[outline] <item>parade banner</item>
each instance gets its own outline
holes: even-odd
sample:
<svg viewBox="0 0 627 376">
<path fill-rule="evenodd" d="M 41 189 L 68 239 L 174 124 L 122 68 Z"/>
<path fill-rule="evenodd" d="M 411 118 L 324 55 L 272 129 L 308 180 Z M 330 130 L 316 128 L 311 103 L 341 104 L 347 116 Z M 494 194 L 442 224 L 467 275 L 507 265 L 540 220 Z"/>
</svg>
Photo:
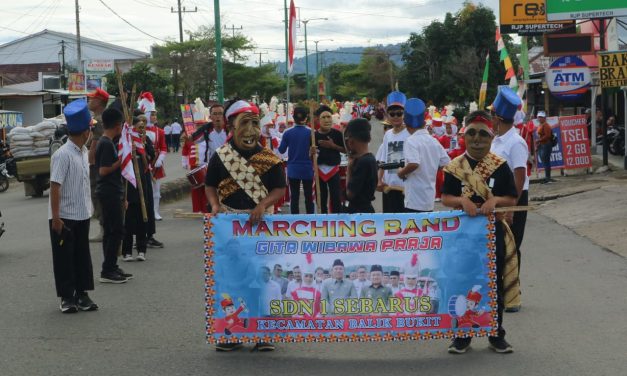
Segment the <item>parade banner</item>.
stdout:
<svg viewBox="0 0 627 376">
<path fill-rule="evenodd" d="M 546 119 L 547 123 L 551 126 L 552 132 L 557 138 L 558 142 L 552 149 L 551 158 L 550 163 L 551 169 L 559 169 L 564 168 L 564 162 L 562 150 L 562 136 L 560 131 L 559 122 L 559 117 L 547 117 Z M 538 140 L 537 130 L 540 124 L 537 119 L 533 119 L 532 121 L 534 125 L 534 140 Z M 545 162 L 537 158 L 537 166 L 538 170 L 543 170 L 545 167 Z"/>
<path fill-rule="evenodd" d="M 208 343 L 307 342 L 379 341 L 484 336 L 496 334 L 496 268 L 494 218 L 482 216 L 470 217 L 459 211 L 415 214 L 297 215 L 268 215 L 255 225 L 248 222 L 248 214 L 222 214 L 205 217 L 206 334 Z M 290 282 L 284 279 L 289 269 L 295 278 Z"/>
<path fill-rule="evenodd" d="M 559 124 L 561 136 L 564 167 L 565 169 L 580 168 L 587 168 L 592 167 L 590 144 L 588 133 L 586 115 L 577 115 L 575 116 L 565 116 L 559 118 Z"/>
<path fill-rule="evenodd" d="M 195 132 L 195 126 L 193 118 L 191 106 L 188 104 L 181 104 L 180 107 L 181 108 L 182 120 L 186 134 L 191 135 Z"/>
</svg>

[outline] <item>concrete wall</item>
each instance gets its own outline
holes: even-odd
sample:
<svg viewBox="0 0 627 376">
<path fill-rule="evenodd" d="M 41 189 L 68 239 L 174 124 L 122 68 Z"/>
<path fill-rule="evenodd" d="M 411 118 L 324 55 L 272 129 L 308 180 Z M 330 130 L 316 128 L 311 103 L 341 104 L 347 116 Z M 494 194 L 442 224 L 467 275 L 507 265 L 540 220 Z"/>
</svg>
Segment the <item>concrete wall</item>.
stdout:
<svg viewBox="0 0 627 376">
<path fill-rule="evenodd" d="M 24 126 L 31 126 L 43 121 L 43 104 L 41 96 L 31 96 L 29 97 L 19 97 L 8 99 L 0 98 L 3 104 L 3 110 L 10 110 L 19 111 L 23 112 L 23 122 Z"/>
</svg>

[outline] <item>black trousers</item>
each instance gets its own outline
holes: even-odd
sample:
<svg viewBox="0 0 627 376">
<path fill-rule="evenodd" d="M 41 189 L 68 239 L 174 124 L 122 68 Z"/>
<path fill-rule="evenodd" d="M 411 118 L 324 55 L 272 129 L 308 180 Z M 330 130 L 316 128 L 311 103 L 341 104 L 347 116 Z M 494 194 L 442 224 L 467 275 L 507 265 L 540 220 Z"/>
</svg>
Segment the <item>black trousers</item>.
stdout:
<svg viewBox="0 0 627 376">
<path fill-rule="evenodd" d="M 172 134 L 171 137 L 171 147 L 173 148 L 174 152 L 178 152 L 180 145 L 180 134 Z"/>
<path fill-rule="evenodd" d="M 172 134 L 166 134 L 165 137 L 166 145 L 169 151 L 173 144 L 172 139 Z"/>
<path fill-rule="evenodd" d="M 103 238 L 103 250 L 104 260 L 102 264 L 102 273 L 107 273 L 115 271 L 118 267 L 117 263 L 118 253 L 124 233 L 123 220 L 123 205 L 120 197 L 112 196 L 114 197 L 99 197 L 103 210 L 102 214 L 104 231 Z"/>
<path fill-rule="evenodd" d="M 337 173 L 326 182 L 320 181 L 320 191 L 321 213 L 341 213 L 341 206 L 340 177 L 339 173 Z M 328 200 L 330 195 L 331 210 L 328 210 L 327 205 Z"/>
<path fill-rule="evenodd" d="M 60 235 L 52 231 L 51 220 L 49 222 L 49 226 L 52 249 L 53 269 L 57 296 L 64 298 L 72 298 L 75 294 L 93 290 L 94 288 L 93 271 L 89 245 L 89 235 L 90 219 L 79 221 L 63 219 L 64 224 L 70 230 L 64 232 Z"/>
<path fill-rule="evenodd" d="M 382 199 L 383 207 L 383 213 L 401 213 L 405 212 L 404 199 L 404 193 L 400 191 L 391 190 L 387 193 L 383 193 Z"/>
<path fill-rule="evenodd" d="M 300 186 L 302 181 L 303 188 L 306 212 L 308 214 L 314 214 L 314 206 L 312 192 L 312 180 L 305 180 L 289 178 L 290 196 L 290 206 L 291 214 L 299 214 Z"/>
<path fill-rule="evenodd" d="M 514 213 L 513 218 L 513 223 L 511 227 L 515 240 L 517 252 L 518 260 L 518 270 L 520 274 L 521 254 L 521 246 L 523 239 L 525 230 L 527 215 L 527 211 L 519 211 Z M 523 190 L 520 198 L 516 206 L 524 206 L 528 205 L 528 190 Z"/>
<path fill-rule="evenodd" d="M 146 253 L 147 245 L 147 235 L 146 228 L 149 223 L 144 223 L 140 203 L 136 202 L 131 202 L 128 206 L 125 217 L 125 230 L 122 245 L 122 251 L 123 255 L 132 255 L 133 245 L 133 236 L 135 235 L 137 243 L 137 252 Z"/>
</svg>

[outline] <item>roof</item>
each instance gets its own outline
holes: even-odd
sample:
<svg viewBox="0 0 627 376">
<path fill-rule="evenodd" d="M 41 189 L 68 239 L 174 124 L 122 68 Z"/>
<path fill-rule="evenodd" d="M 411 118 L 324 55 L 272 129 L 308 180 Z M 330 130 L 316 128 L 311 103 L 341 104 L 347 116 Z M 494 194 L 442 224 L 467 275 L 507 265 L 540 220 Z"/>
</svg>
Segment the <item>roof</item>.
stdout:
<svg viewBox="0 0 627 376">
<path fill-rule="evenodd" d="M 58 73 L 60 70 L 60 63 L 36 63 L 34 64 L 0 64 L 0 75 L 2 78 L 2 84 L 5 86 L 29 82 L 37 81 L 39 77 L 39 72 L 48 73 Z"/>
<path fill-rule="evenodd" d="M 6 88 L 0 87 L 0 97 L 22 97 L 37 96 L 41 96 L 45 95 L 45 92 L 37 91 L 28 91 L 12 88 Z"/>
<path fill-rule="evenodd" d="M 82 36 L 81 37 L 81 44 L 90 44 L 104 48 L 114 50 L 131 55 L 135 55 L 137 59 L 141 59 L 149 57 L 149 54 L 145 52 L 113 44 Z M 44 29 L 43 31 L 25 36 L 7 43 L 0 45 L 0 50 L 6 47 L 37 37 L 46 37 L 46 35 L 54 36 L 61 39 L 76 40 L 76 35 L 74 34 L 67 33 Z"/>
</svg>

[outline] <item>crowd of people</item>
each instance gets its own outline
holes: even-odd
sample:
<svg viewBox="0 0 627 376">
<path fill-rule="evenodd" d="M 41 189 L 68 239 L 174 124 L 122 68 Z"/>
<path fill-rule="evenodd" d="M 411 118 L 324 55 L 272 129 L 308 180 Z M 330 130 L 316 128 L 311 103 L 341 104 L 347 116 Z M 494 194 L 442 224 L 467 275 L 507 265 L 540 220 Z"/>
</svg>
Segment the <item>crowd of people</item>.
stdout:
<svg viewBox="0 0 627 376">
<path fill-rule="evenodd" d="M 529 142 L 514 125 L 521 103 L 517 94 L 503 87 L 488 112 L 473 108 L 459 125 L 451 107 L 438 110 L 417 98 L 408 98 L 398 90 L 389 94 L 385 103 L 385 135 L 376 155 L 370 152 L 372 125 L 363 115 L 376 112 L 376 108 L 350 104 L 324 103 L 312 108 L 279 104 L 275 99 L 260 106 L 241 100 L 209 106 L 205 119 L 196 123 L 194 131 L 182 129 L 176 121 L 165 129 L 158 127 L 156 109 L 150 93 L 142 93 L 132 124 L 132 132 L 139 136 L 133 147 L 138 171 L 137 188 L 122 178 L 122 163 L 116 142 L 123 130 L 125 121 L 119 100 L 107 108 L 108 94 L 100 89 L 89 95 L 89 103 L 77 99 L 64 109 L 70 140 L 52 158 L 50 209 L 50 223 L 55 279 L 63 313 L 98 309 L 86 293 L 94 288 L 87 236 L 92 209 L 100 222 L 104 257 L 100 278 L 102 283 L 123 283 L 134 277 L 118 267 L 118 253 L 126 261 L 146 259 L 147 247 L 164 246 L 154 238 L 159 215 L 160 181 L 165 176 L 164 165 L 165 154 L 182 144 L 181 163 L 194 182 L 191 193 L 193 210 L 197 212 L 224 213 L 249 213 L 251 222 L 258 222 L 264 214 L 279 213 L 287 203 L 292 214 L 300 213 L 300 193 L 302 188 L 306 214 L 315 213 L 317 200 L 319 213 L 374 213 L 375 192 L 381 192 L 384 213 L 412 213 L 433 211 L 438 200 L 447 207 L 463 209 L 470 216 L 491 214 L 496 207 L 526 206 L 528 200 Z M 407 270 L 386 272 L 380 265 L 363 266 L 345 275 L 342 260 L 337 260 L 327 269 L 291 270 L 292 281 L 286 279 L 280 264 L 259 274 L 279 287 L 281 299 L 298 299 L 300 290 L 320 295 L 320 299 L 332 301 L 345 289 L 348 296 L 414 294 L 438 296 L 437 283 Z M 502 327 L 503 310 L 516 312 L 520 307 L 519 285 L 520 249 L 525 229 L 526 211 L 498 214 L 496 228 L 498 335 L 490 338 L 490 345 L 496 352 L 512 352 Z M 470 338 L 456 338 L 448 349 L 452 353 L 464 353 L 470 345 Z M 218 351 L 231 351 L 239 344 L 218 344 Z M 272 343 L 258 343 L 259 350 L 274 350 Z M 324 286 L 341 281 L 342 289 Z M 543 144 L 543 131 L 539 131 L 541 149 Z M 133 244 L 137 249 L 137 257 L 132 256 Z"/>
</svg>

